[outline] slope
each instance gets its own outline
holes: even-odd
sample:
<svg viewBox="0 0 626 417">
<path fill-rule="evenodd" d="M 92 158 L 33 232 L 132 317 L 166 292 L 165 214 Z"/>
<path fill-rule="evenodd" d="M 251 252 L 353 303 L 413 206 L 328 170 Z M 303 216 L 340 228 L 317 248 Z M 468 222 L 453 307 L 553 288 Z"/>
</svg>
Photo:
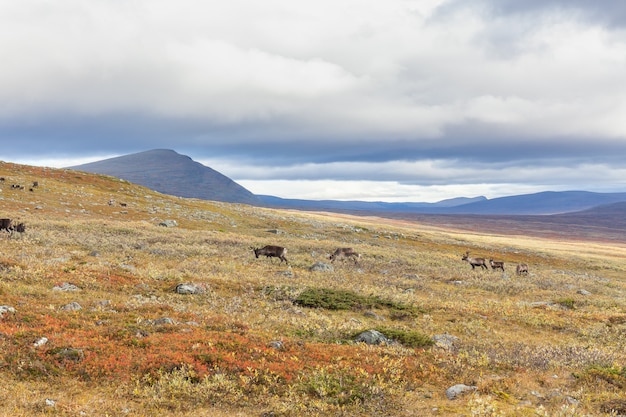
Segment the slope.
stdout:
<svg viewBox="0 0 626 417">
<path fill-rule="evenodd" d="M 626 352 L 625 245 L 536 238 L 426 226 L 417 222 L 281 210 L 168 196 L 111 176 L 0 163 L 0 216 L 23 220 L 28 227 L 24 235 L 1 233 L 0 274 L 0 415 L 27 416 L 125 415 L 194 416 L 366 416 L 465 415 L 605 415 L 626 410 L 624 397 Z M 459 256 L 466 251 L 506 262 L 506 272 L 473 271 Z M 269 259 L 256 259 L 249 247 L 275 243 L 288 248 L 289 267 Z M 329 262 L 328 252 L 349 245 L 363 255 L 359 262 Z M 374 329 L 391 340 L 378 346 L 355 342 L 355 334 Z M 448 400 L 447 389 L 458 384 L 470 386 L 470 392 Z M 519 276 L 512 272 L 517 262 L 528 263 L 531 274 Z M 178 226 L 162 227 L 163 220 L 174 220 Z M 196 293 L 179 293 L 182 284 Z"/>
<path fill-rule="evenodd" d="M 259 200 L 254 194 L 222 174 L 172 150 L 156 149 L 71 167 L 71 169 L 114 176 L 147 187 L 165 194 L 182 197 L 247 204 L 260 204 Z"/>
</svg>

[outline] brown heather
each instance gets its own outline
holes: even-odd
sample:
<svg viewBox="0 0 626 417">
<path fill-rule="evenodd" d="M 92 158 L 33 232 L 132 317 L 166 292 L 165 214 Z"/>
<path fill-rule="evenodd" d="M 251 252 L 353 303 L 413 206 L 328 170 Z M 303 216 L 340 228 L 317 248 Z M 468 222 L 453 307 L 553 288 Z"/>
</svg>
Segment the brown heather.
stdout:
<svg viewBox="0 0 626 417">
<path fill-rule="evenodd" d="M 16 309 L 0 317 L 0 416 L 151 416 L 420 416 L 425 415 L 506 416 L 595 416 L 625 414 L 626 364 L 626 248 L 625 244 L 470 232 L 412 222 L 332 214 L 274 210 L 165 196 L 115 178 L 70 171 L 0 163 L 0 216 L 26 223 L 26 234 L 0 235 L 0 305 Z M 335 248 L 351 246 L 363 255 L 358 264 L 337 261 L 330 273 L 309 270 L 317 262 L 326 262 Z M 472 270 L 460 257 L 467 249 L 474 255 L 506 261 L 506 273 Z M 376 328 L 403 342 L 382 346 L 369 346 L 351 342 L 356 332 Z M 250 248 L 274 243 L 288 248 L 289 267 L 263 257 L 256 260 Z M 476 386 L 477 390 L 450 401 L 445 394 L 446 388 L 459 383 Z M 179 283 L 195 283 L 206 290 L 199 295 L 179 295 L 174 290 Z M 443 333 L 459 338 L 449 347 L 432 344 L 428 340 Z M 516 276 L 513 266 L 522 261 L 531 267 L 528 276 Z M 53 286 L 73 284 L 79 291 L 54 291 Z M 159 227 L 163 220 L 176 220 L 178 227 Z M 61 308 L 74 301 L 83 308 L 74 311 Z M 25 190 L 11 190 L 10 184 L 25 184 Z M 34 346 L 44 336 L 48 343 Z M 28 191 L 35 180 L 40 186 Z"/>
</svg>

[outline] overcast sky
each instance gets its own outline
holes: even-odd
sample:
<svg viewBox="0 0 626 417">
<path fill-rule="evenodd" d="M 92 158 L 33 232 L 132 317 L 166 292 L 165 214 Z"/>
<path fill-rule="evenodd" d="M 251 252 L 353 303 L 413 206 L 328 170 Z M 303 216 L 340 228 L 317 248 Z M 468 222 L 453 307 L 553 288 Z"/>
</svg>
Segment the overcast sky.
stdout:
<svg viewBox="0 0 626 417">
<path fill-rule="evenodd" d="M 484 195 L 489 198 L 548 190 L 626 191 L 626 0 L 316 0 L 226 0 L 0 0 L 0 160 L 44 166 L 62 167 L 158 148 L 172 149 L 221 172 L 257 194 L 269 194 L 287 198 L 401 201 L 436 201 L 451 197 Z"/>
</svg>

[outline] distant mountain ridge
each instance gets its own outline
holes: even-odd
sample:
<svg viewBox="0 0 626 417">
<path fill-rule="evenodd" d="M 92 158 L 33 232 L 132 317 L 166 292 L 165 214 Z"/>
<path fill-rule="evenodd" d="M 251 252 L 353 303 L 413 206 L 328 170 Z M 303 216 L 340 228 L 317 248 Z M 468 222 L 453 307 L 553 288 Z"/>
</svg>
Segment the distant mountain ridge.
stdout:
<svg viewBox="0 0 626 417">
<path fill-rule="evenodd" d="M 162 193 L 182 197 L 246 204 L 258 206 L 315 211 L 330 211 L 350 213 L 399 214 L 405 213 L 424 214 L 501 215 L 547 215 L 577 212 L 615 203 L 626 202 L 626 193 L 599 193 L 584 191 L 546 192 L 489 199 L 482 196 L 470 198 L 462 197 L 445 200 L 436 203 L 416 202 L 395 203 L 355 201 L 287 199 L 265 195 L 256 195 L 222 174 L 172 150 L 157 149 L 76 166 L 68 168 L 94 173 L 114 176 L 152 189 Z M 625 205 L 612 209 L 617 211 L 626 209 Z"/>
<path fill-rule="evenodd" d="M 95 162 L 69 167 L 71 169 L 117 177 L 146 187 L 165 194 L 183 197 L 255 205 L 261 205 L 260 199 L 248 190 L 222 174 L 172 150 L 162 149 L 157 149 L 118 157 Z"/>
</svg>

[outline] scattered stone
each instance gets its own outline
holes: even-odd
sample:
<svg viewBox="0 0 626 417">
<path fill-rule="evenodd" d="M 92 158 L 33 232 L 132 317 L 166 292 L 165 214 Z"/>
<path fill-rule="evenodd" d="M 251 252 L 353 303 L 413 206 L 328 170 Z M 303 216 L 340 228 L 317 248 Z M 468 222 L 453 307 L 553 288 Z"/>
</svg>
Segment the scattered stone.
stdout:
<svg viewBox="0 0 626 417">
<path fill-rule="evenodd" d="M 49 407 L 54 407 L 56 405 L 56 401 L 52 399 L 45 399 L 45 405 Z"/>
<path fill-rule="evenodd" d="M 55 286 L 51 289 L 54 291 L 77 291 L 81 290 L 75 285 L 70 283 L 63 283 L 63 284 L 56 286 Z"/>
<path fill-rule="evenodd" d="M 42 337 L 36 341 L 33 345 L 35 348 L 43 346 L 48 343 L 48 338 L 44 337 Z"/>
<path fill-rule="evenodd" d="M 61 310 L 68 311 L 77 311 L 82 309 L 82 307 L 79 303 L 75 302 L 71 302 L 71 303 L 65 305 L 61 307 Z"/>
<path fill-rule="evenodd" d="M 449 350 L 453 349 L 460 339 L 458 337 L 447 334 L 443 334 L 432 336 L 436 346 L 444 349 Z"/>
<path fill-rule="evenodd" d="M 96 307 L 101 309 L 107 307 L 109 307 L 111 304 L 111 300 L 101 300 L 96 303 Z"/>
<path fill-rule="evenodd" d="M 550 307 L 554 307 L 557 305 L 556 304 L 552 302 L 543 301 L 540 301 L 536 302 L 530 302 L 528 305 L 533 308 Z"/>
<path fill-rule="evenodd" d="M 363 332 L 356 336 L 355 341 L 358 342 L 362 342 L 371 345 L 389 344 L 393 341 L 380 332 L 376 330 L 368 330 Z"/>
<path fill-rule="evenodd" d="M 204 286 L 198 284 L 188 283 L 181 283 L 176 286 L 175 291 L 176 293 L 185 295 L 194 294 L 201 294 L 206 292 L 206 290 Z"/>
<path fill-rule="evenodd" d="M 323 262 L 317 262 L 309 268 L 310 271 L 329 272 L 333 272 L 335 268 L 331 264 Z"/>
<path fill-rule="evenodd" d="M 284 345 L 282 341 L 272 341 L 268 343 L 268 346 L 277 350 L 282 350 L 284 349 Z"/>
<path fill-rule="evenodd" d="M 152 324 L 156 326 L 167 325 L 175 325 L 176 323 L 174 320 L 168 317 L 162 317 L 164 318 L 160 318 L 153 321 Z"/>
<path fill-rule="evenodd" d="M 137 331 L 135 333 L 135 337 L 139 338 L 139 339 L 147 337 L 150 335 L 149 332 L 146 331 L 142 329 L 137 329 Z"/>
<path fill-rule="evenodd" d="M 538 392 L 533 390 L 533 391 L 530 392 L 530 394 L 537 398 L 542 399 L 546 398 L 542 394 Z"/>
<path fill-rule="evenodd" d="M 16 311 L 14 307 L 3 305 L 1 306 L 0 307 L 0 317 L 1 317 L 6 313 L 15 313 Z"/>
<path fill-rule="evenodd" d="M 591 295 L 591 292 L 588 291 L 583 289 L 581 289 L 577 291 L 577 295 L 578 294 L 582 295 L 587 296 Z"/>
<path fill-rule="evenodd" d="M 70 348 L 64 348 L 56 352 L 56 356 L 61 360 L 76 362 L 81 362 L 84 358 L 84 353 L 82 349 Z"/>
<path fill-rule="evenodd" d="M 160 221 L 159 226 L 166 227 L 177 227 L 178 225 L 176 221 L 177 220 L 165 220 L 161 222 Z"/>
<path fill-rule="evenodd" d="M 470 386 L 463 384 L 457 384 L 447 389 L 445 393 L 447 397 L 449 400 L 453 400 L 457 398 L 458 396 L 471 392 L 475 391 L 477 388 L 476 386 Z"/>
<path fill-rule="evenodd" d="M 373 318 L 373 319 L 382 321 L 386 319 L 385 318 L 377 314 L 372 311 L 367 311 L 363 313 L 364 316 L 369 318 Z"/>
<path fill-rule="evenodd" d="M 569 396 L 568 395 L 565 399 L 568 404 L 573 405 L 579 405 L 580 401 L 573 397 Z"/>
</svg>

